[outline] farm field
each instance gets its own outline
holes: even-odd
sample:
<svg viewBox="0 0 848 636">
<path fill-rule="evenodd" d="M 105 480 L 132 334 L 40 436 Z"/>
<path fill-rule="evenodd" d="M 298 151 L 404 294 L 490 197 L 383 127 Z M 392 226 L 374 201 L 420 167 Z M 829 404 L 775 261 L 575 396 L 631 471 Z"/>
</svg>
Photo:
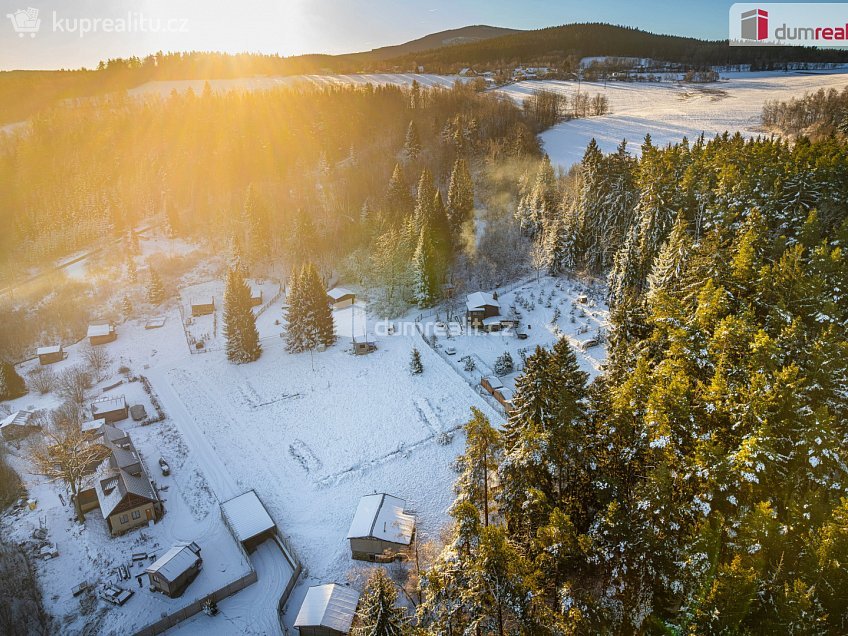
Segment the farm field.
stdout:
<svg viewBox="0 0 848 636">
<path fill-rule="evenodd" d="M 622 140 L 627 140 L 629 152 L 638 155 L 645 134 L 650 134 L 654 146 L 680 142 L 685 135 L 690 141 L 703 133 L 708 139 L 728 131 L 750 137 L 766 133 L 759 127 L 763 103 L 770 100 L 787 100 L 821 88 L 841 90 L 848 82 L 848 72 L 785 72 L 723 73 L 720 81 L 706 84 L 627 82 L 607 82 L 523 81 L 497 90 L 519 102 L 538 89 L 554 91 L 571 97 L 579 91 L 592 95 L 603 94 L 609 99 L 610 114 L 560 123 L 540 135 L 544 148 L 553 163 L 566 168 L 581 160 L 587 144 L 594 138 L 603 152 L 613 152 Z"/>
</svg>

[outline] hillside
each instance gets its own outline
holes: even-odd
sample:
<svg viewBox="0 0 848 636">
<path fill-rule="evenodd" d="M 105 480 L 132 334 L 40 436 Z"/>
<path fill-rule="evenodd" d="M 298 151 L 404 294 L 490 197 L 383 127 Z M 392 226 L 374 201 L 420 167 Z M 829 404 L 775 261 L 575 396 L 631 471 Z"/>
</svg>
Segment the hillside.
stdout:
<svg viewBox="0 0 848 636">
<path fill-rule="evenodd" d="M 438 32 L 398 45 L 388 46 L 375 49 L 362 55 L 374 60 L 386 60 L 420 52 L 435 49 L 466 44 L 475 44 L 487 40 L 513 34 L 522 33 L 518 30 L 484 25 L 474 25 L 465 27 Z"/>
</svg>

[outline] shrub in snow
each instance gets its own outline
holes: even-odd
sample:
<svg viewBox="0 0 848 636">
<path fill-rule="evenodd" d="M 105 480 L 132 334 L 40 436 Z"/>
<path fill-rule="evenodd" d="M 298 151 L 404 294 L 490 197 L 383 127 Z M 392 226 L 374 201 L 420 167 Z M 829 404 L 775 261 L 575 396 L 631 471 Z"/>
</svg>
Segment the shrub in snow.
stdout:
<svg viewBox="0 0 848 636">
<path fill-rule="evenodd" d="M 43 395 L 49 393 L 53 388 L 55 383 L 56 377 L 55 373 L 50 369 L 42 367 L 36 367 L 28 374 L 27 385 L 32 389 Z"/>
<path fill-rule="evenodd" d="M 514 368 L 514 363 L 510 353 L 509 352 L 505 352 L 496 359 L 493 370 L 497 376 L 507 375 L 513 372 Z"/>
<path fill-rule="evenodd" d="M 439 445 L 446 446 L 451 444 L 453 440 L 453 433 L 448 431 L 442 431 L 437 436 L 436 440 Z"/>
<path fill-rule="evenodd" d="M 424 369 L 419 350 L 417 348 L 413 348 L 411 354 L 410 367 L 410 373 L 414 375 L 422 374 Z"/>
<path fill-rule="evenodd" d="M 473 372 L 476 368 L 476 364 L 473 358 L 469 355 L 462 357 L 462 360 L 464 364 L 464 370 L 467 372 Z"/>
</svg>

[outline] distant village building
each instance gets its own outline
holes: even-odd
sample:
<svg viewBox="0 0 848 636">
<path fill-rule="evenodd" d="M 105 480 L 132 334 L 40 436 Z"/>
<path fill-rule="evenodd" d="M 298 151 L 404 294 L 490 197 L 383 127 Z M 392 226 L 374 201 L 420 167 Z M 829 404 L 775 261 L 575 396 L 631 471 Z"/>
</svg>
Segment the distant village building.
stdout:
<svg viewBox="0 0 848 636">
<path fill-rule="evenodd" d="M 251 306 L 258 306 L 262 305 L 263 299 L 263 293 L 261 288 L 251 288 Z"/>
<path fill-rule="evenodd" d="M 41 365 L 47 365 L 59 362 L 65 359 L 66 355 L 61 344 L 56 345 L 41 347 L 36 350 L 37 356 Z"/>
<path fill-rule="evenodd" d="M 39 424 L 34 421 L 32 412 L 23 410 L 19 410 L 11 414 L 0 422 L 0 435 L 7 441 L 19 440 L 40 429 Z"/>
<path fill-rule="evenodd" d="M 108 343 L 117 340 L 117 333 L 115 325 L 111 323 L 95 323 L 88 326 L 87 336 L 91 345 L 94 346 Z"/>
<path fill-rule="evenodd" d="M 129 435 L 116 427 L 103 423 L 100 428 L 100 435 L 95 439 L 109 449 L 110 454 L 89 479 L 89 483 L 80 490 L 79 497 L 81 507 L 84 513 L 99 507 L 110 532 L 113 536 L 155 521 L 162 515 L 162 505 L 146 471 L 143 463 Z"/>
<path fill-rule="evenodd" d="M 110 423 L 127 419 L 129 415 L 127 402 L 125 396 L 119 396 L 102 398 L 91 403 L 91 409 L 92 419 L 105 419 L 107 423 Z"/>
<path fill-rule="evenodd" d="M 308 589 L 295 621 L 294 627 L 298 629 L 300 636 L 344 636 L 349 634 L 359 600 L 360 594 L 354 589 L 334 583 L 322 585 L 313 586 Z"/>
<path fill-rule="evenodd" d="M 202 568 L 201 548 L 194 542 L 174 545 L 145 570 L 152 590 L 161 592 L 167 596 L 173 598 L 181 596 L 185 589 L 196 577 Z"/>
<path fill-rule="evenodd" d="M 351 306 L 355 303 L 355 293 L 343 287 L 335 287 L 327 292 L 328 301 L 334 309 L 340 309 Z"/>
<path fill-rule="evenodd" d="M 253 552 L 259 544 L 268 539 L 273 539 L 276 533 L 276 524 L 271 518 L 266 509 L 254 491 L 251 490 L 221 504 L 221 510 L 225 521 L 234 536 L 245 548 L 249 552 Z"/>
<path fill-rule="evenodd" d="M 478 327 L 483 327 L 486 320 L 500 315 L 500 304 L 495 293 L 491 294 L 484 292 L 475 292 L 467 295 L 466 306 L 466 319 L 471 326 Z M 500 324 L 499 320 L 497 321 L 489 321 L 491 325 Z"/>
<path fill-rule="evenodd" d="M 347 535 L 350 545 L 352 558 L 359 560 L 385 562 L 406 555 L 412 542 L 415 530 L 415 519 L 413 515 L 404 512 L 405 500 L 386 494 L 372 494 L 361 498 Z"/>
<path fill-rule="evenodd" d="M 212 314 L 215 312 L 215 304 L 214 297 L 207 298 L 193 300 L 191 303 L 191 312 L 193 317 L 195 317 Z"/>
</svg>

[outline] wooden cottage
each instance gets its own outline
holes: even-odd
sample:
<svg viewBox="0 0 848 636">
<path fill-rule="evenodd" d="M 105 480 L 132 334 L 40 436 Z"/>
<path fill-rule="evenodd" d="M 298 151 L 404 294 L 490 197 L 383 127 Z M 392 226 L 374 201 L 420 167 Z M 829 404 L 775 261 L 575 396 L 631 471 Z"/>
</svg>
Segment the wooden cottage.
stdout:
<svg viewBox="0 0 848 636">
<path fill-rule="evenodd" d="M 213 314 L 215 311 L 215 304 L 214 297 L 208 297 L 210 298 L 196 299 L 191 302 L 191 313 L 193 317 Z"/>
<path fill-rule="evenodd" d="M 500 305 L 496 293 L 491 294 L 484 292 L 475 292 L 467 296 L 466 305 L 466 319 L 469 324 L 475 327 L 483 327 L 485 320 L 500 316 Z M 493 325 L 495 324 L 500 325 L 500 321 L 489 321 Z"/>
<path fill-rule="evenodd" d="M 181 596 L 185 589 L 196 577 L 202 568 L 201 550 L 197 543 L 193 542 L 174 545 L 144 571 L 148 576 L 151 590 L 161 592 L 172 599 Z"/>
<path fill-rule="evenodd" d="M 351 306 L 355 303 L 355 293 L 343 287 L 336 287 L 327 292 L 328 301 L 334 309 L 340 309 Z"/>
<path fill-rule="evenodd" d="M 41 365 L 47 365 L 59 362 L 65 359 L 66 355 L 61 344 L 49 346 L 41 347 L 37 348 L 37 356 Z"/>
<path fill-rule="evenodd" d="M 7 441 L 19 440 L 40 429 L 39 425 L 33 418 L 33 413 L 29 411 L 20 410 L 11 414 L 0 422 L 0 435 Z"/>
<path fill-rule="evenodd" d="M 92 346 L 104 344 L 117 340 L 117 333 L 115 325 L 111 323 L 95 323 L 88 326 L 87 336 Z"/>
<path fill-rule="evenodd" d="M 125 396 L 119 396 L 102 398 L 91 403 L 91 409 L 92 419 L 103 419 L 108 423 L 124 420 L 128 418 L 129 412 Z"/>
<path fill-rule="evenodd" d="M 298 613 L 294 625 L 301 636 L 346 636 L 350 631 L 360 597 L 359 592 L 354 589 L 334 583 L 322 585 L 313 586 L 308 589 L 306 595 Z"/>
<path fill-rule="evenodd" d="M 404 512 L 405 500 L 386 494 L 372 494 L 361 498 L 347 536 L 350 543 L 352 558 L 359 560 L 382 562 L 387 562 L 406 555 L 412 542 L 415 530 L 415 519 L 413 515 Z"/>
</svg>

